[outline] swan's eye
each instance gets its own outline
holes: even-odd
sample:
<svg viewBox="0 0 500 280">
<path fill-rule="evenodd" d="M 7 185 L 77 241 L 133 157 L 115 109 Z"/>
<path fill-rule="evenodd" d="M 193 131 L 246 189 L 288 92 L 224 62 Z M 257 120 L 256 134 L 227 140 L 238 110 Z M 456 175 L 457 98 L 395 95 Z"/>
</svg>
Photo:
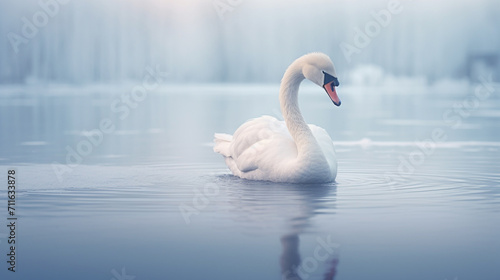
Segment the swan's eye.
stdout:
<svg viewBox="0 0 500 280">
<path fill-rule="evenodd" d="M 339 82 L 337 78 L 323 71 L 322 71 L 324 75 L 324 85 L 325 85 L 332 82 L 332 86 L 339 86 Z"/>
</svg>

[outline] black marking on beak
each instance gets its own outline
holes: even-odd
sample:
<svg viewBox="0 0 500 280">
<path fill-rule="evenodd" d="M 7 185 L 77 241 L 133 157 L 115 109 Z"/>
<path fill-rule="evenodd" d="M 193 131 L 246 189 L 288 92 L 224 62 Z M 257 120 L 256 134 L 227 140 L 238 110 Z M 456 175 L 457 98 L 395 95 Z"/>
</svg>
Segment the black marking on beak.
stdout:
<svg viewBox="0 0 500 280">
<path fill-rule="evenodd" d="M 329 74 L 324 71 L 322 71 L 324 75 L 324 84 L 322 85 L 327 85 L 329 83 L 333 82 L 332 85 L 332 91 L 334 86 L 339 86 L 339 82 L 337 78 Z"/>
</svg>

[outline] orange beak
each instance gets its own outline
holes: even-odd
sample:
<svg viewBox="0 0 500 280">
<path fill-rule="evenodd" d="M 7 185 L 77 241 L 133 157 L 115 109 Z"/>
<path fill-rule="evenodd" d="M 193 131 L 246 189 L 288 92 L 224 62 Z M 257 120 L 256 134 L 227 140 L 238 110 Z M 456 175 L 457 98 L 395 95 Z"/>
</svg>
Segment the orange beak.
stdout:
<svg viewBox="0 0 500 280">
<path fill-rule="evenodd" d="M 337 106 L 341 106 L 341 102 L 336 92 L 335 86 L 333 85 L 333 81 L 323 86 L 328 95 L 333 103 Z"/>
</svg>

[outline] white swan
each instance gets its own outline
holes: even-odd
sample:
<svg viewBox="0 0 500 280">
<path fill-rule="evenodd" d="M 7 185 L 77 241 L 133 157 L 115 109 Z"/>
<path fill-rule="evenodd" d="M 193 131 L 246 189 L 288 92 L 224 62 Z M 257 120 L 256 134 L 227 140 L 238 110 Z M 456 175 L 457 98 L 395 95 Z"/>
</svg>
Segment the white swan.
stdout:
<svg viewBox="0 0 500 280">
<path fill-rule="evenodd" d="M 223 155 L 227 165 L 234 175 L 245 179 L 295 183 L 322 183 L 335 181 L 337 171 L 337 163 L 333 143 L 327 132 L 318 126 L 306 124 L 298 106 L 298 92 L 300 84 L 305 78 L 324 88 L 332 101 L 337 107 L 341 104 L 335 89 L 338 83 L 333 63 L 327 55 L 320 53 L 310 53 L 295 60 L 287 69 L 282 79 L 279 96 L 281 109 L 285 121 L 280 121 L 270 116 L 264 116 L 247 121 L 238 128 L 233 136 L 226 134 L 215 134 L 215 142 L 214 151 Z"/>
</svg>

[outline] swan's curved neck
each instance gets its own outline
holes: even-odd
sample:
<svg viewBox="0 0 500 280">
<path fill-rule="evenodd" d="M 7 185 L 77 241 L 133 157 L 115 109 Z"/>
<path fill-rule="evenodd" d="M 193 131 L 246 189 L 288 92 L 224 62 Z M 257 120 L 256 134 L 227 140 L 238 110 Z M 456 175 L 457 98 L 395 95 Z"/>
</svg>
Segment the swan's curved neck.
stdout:
<svg viewBox="0 0 500 280">
<path fill-rule="evenodd" d="M 281 110 L 288 129 L 296 144 L 298 152 L 298 156 L 300 157 L 319 148 L 319 146 L 309 127 L 302 116 L 298 104 L 298 93 L 300 84 L 305 78 L 302 72 L 303 64 L 299 60 L 290 65 L 285 73 L 282 80 L 279 94 Z"/>
</svg>

